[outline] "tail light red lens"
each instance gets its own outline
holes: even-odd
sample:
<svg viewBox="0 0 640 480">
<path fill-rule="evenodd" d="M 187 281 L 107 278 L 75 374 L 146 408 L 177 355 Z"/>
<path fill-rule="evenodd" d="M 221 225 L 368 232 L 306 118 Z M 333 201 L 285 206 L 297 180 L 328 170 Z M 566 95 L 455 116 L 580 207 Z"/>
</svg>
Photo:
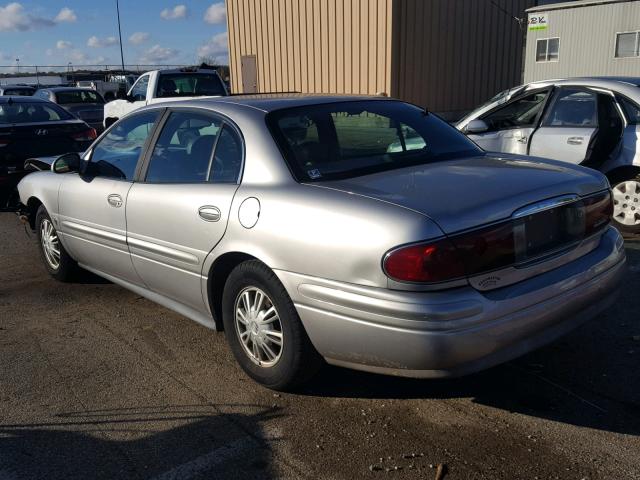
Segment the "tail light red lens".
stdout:
<svg viewBox="0 0 640 480">
<path fill-rule="evenodd" d="M 449 238 L 398 248 L 388 253 L 383 262 L 384 270 L 388 276 L 397 281 L 421 283 L 440 283 L 495 270 L 535 260 L 572 245 L 604 229 L 609 223 L 613 210 L 611 195 L 608 191 L 522 218 L 511 219 L 492 226 L 455 235 Z"/>
<path fill-rule="evenodd" d="M 77 141 L 91 141 L 96 139 L 97 138 L 97 134 L 96 129 L 92 128 L 88 130 L 87 130 L 77 133 L 71 135 L 72 138 Z"/>
</svg>

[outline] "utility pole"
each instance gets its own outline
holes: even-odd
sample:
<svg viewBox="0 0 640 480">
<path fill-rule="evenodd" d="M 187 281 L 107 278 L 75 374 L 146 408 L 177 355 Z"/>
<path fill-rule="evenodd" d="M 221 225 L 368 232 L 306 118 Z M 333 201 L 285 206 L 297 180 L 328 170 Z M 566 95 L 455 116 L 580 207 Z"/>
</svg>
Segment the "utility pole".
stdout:
<svg viewBox="0 0 640 480">
<path fill-rule="evenodd" d="M 122 40 L 121 29 L 120 21 L 119 8 L 119 0 L 116 0 L 117 18 L 118 24 L 119 40 L 121 57 L 122 73 L 123 77 L 125 74 L 125 70 L 123 52 Z"/>
</svg>

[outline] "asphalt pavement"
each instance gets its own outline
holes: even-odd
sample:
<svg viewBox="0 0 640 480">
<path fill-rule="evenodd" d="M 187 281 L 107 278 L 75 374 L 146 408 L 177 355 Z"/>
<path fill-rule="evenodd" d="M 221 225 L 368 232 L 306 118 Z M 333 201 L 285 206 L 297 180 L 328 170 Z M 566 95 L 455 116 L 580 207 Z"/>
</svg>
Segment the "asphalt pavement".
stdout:
<svg viewBox="0 0 640 480">
<path fill-rule="evenodd" d="M 489 371 L 456 380 L 411 380 L 365 374 L 326 366 L 305 390 L 297 394 L 278 394 L 254 384 L 236 365 L 224 337 L 119 287 L 88 274 L 74 284 L 59 284 L 49 277 L 42 265 L 33 235 L 29 237 L 14 214 L 0 214 L 0 480 L 29 479 L 115 479 L 325 478 L 330 479 L 375 478 L 435 479 L 440 465 L 445 479 L 640 479 L 640 241 L 627 241 L 629 270 L 617 305 L 556 343 Z"/>
</svg>

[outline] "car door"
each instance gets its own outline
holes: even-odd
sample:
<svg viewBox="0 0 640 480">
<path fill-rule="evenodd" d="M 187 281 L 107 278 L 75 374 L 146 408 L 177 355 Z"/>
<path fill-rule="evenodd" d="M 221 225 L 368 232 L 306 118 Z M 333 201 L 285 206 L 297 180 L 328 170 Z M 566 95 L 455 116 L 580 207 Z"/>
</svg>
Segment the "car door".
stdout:
<svg viewBox="0 0 640 480">
<path fill-rule="evenodd" d="M 79 174 L 65 175 L 59 193 L 59 221 L 58 230 L 65 246 L 80 264 L 135 284 L 142 283 L 132 264 L 126 240 L 126 206 L 128 194 L 133 184 L 139 161 L 162 110 L 158 109 L 134 114 L 115 125 L 92 147 Z"/>
<path fill-rule="evenodd" d="M 482 148 L 489 151 L 527 155 L 529 139 L 536 128 L 550 93 L 551 89 L 547 88 L 528 92 L 489 112 L 480 117 L 488 126 L 488 131 L 467 135 Z"/>
<path fill-rule="evenodd" d="M 204 312 L 208 309 L 203 297 L 202 286 L 206 273 L 202 271 L 205 258 L 221 239 L 225 232 L 232 200 L 237 189 L 242 163 L 242 148 L 241 137 L 235 127 L 210 111 L 174 108 L 167 113 L 141 174 L 142 180 L 131 187 L 127 203 L 127 237 L 134 267 L 149 288 L 157 293 Z"/>
<path fill-rule="evenodd" d="M 145 74 L 140 77 L 132 87 L 129 94 L 132 97 L 134 109 L 139 108 L 147 104 L 148 93 L 150 78 L 150 74 Z"/>
</svg>

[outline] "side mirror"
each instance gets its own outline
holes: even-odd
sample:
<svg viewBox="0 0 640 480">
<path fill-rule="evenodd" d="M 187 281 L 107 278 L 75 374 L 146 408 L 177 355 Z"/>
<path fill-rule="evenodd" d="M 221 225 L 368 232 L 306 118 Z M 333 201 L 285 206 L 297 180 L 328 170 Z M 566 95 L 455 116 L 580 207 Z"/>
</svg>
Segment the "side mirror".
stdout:
<svg viewBox="0 0 640 480">
<path fill-rule="evenodd" d="M 483 133 L 489 130 L 489 126 L 485 121 L 478 119 L 474 119 L 469 122 L 465 128 L 465 133 Z"/>
<path fill-rule="evenodd" d="M 63 173 L 76 172 L 80 169 L 81 159 L 78 153 L 68 153 L 59 157 L 53 162 L 51 166 L 51 170 L 55 173 Z"/>
</svg>

